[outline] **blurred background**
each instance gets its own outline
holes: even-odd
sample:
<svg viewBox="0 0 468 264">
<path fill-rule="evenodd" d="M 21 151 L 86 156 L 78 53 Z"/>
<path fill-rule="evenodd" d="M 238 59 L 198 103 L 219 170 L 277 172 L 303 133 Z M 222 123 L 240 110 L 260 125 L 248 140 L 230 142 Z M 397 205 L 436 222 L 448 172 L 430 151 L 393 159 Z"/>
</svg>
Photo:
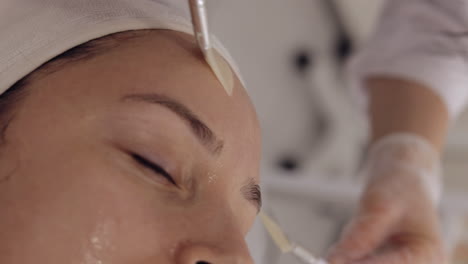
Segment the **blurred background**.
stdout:
<svg viewBox="0 0 468 264">
<path fill-rule="evenodd" d="M 343 72 L 346 60 L 362 47 L 373 28 L 382 4 L 381 0 L 222 0 L 208 1 L 211 30 L 225 43 L 238 63 L 260 118 L 263 131 L 262 187 L 265 193 L 265 208 L 280 224 L 291 238 L 300 243 L 316 254 L 323 256 L 331 244 L 336 241 L 343 226 L 349 218 L 357 201 L 361 183 L 357 174 L 366 144 L 367 132 L 364 114 L 353 103 L 346 89 Z M 445 180 L 445 195 L 441 211 L 446 244 L 454 255 L 452 264 L 468 263 L 468 156 L 468 116 L 468 111 L 451 130 L 444 158 Z M 260 223 L 256 223 L 247 240 L 257 264 L 290 264 L 299 263 L 293 257 L 283 256 L 270 240 Z"/>
</svg>

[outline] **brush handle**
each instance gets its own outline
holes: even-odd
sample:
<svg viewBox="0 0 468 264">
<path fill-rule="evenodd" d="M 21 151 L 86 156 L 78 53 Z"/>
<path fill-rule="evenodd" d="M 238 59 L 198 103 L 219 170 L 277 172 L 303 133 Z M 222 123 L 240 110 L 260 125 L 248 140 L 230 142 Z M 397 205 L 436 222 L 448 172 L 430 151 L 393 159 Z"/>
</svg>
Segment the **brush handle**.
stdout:
<svg viewBox="0 0 468 264">
<path fill-rule="evenodd" d="M 209 33 L 208 22 L 207 14 L 204 0 L 189 0 L 189 4 L 192 18 L 192 22 L 194 27 L 194 31 L 198 45 L 202 49 L 203 53 L 211 48 L 211 42 Z"/>
<path fill-rule="evenodd" d="M 327 262 L 322 259 L 318 259 L 314 257 L 311 253 L 302 247 L 297 245 L 294 245 L 291 253 L 293 254 L 305 263 L 308 264 L 327 264 Z"/>
</svg>

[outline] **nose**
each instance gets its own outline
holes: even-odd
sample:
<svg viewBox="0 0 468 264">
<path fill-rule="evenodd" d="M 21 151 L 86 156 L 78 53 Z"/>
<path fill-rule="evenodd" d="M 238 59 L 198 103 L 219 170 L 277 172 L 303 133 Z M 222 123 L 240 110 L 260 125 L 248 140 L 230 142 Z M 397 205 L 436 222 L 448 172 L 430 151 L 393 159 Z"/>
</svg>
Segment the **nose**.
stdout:
<svg viewBox="0 0 468 264">
<path fill-rule="evenodd" d="M 232 246 L 229 248 L 221 248 L 215 245 L 190 244 L 184 246 L 179 250 L 177 258 L 177 264 L 254 264 L 246 245 L 242 239 L 242 243 L 236 246 L 230 243 Z"/>
</svg>

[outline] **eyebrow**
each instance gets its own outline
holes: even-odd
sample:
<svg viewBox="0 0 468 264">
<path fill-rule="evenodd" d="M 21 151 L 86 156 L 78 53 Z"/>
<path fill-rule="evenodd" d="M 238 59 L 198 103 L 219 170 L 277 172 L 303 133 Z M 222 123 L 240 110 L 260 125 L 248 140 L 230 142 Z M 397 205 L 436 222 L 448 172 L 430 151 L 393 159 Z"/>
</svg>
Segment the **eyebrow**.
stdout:
<svg viewBox="0 0 468 264">
<path fill-rule="evenodd" d="M 262 206 L 262 195 L 260 185 L 256 184 L 253 178 L 250 178 L 246 184 L 241 188 L 241 192 L 244 198 L 248 201 L 252 203 L 257 208 L 257 212 L 260 212 L 260 210 Z"/>
<path fill-rule="evenodd" d="M 190 126 L 191 130 L 201 143 L 203 145 L 214 155 L 219 155 L 224 147 L 224 142 L 217 137 L 209 127 L 186 106 L 174 99 L 167 96 L 153 93 L 148 94 L 130 94 L 122 97 L 121 100 L 126 101 L 128 100 L 147 103 L 160 105 L 170 110 L 176 114 L 186 122 Z M 262 204 L 262 198 L 261 189 L 259 185 L 255 183 L 254 179 L 250 178 L 245 185 L 241 187 L 242 196 L 256 207 L 258 212 L 260 211 Z"/>
<path fill-rule="evenodd" d="M 202 145 L 206 148 L 214 155 L 219 155 L 222 151 L 224 146 L 224 142 L 218 138 L 208 126 L 195 114 L 187 107 L 178 101 L 174 99 L 167 96 L 154 93 L 147 94 L 132 94 L 126 95 L 121 98 L 122 101 L 126 101 L 128 100 L 147 103 L 160 105 L 170 110 L 177 115 L 184 121 L 188 124 L 191 130 L 196 137 Z"/>
</svg>

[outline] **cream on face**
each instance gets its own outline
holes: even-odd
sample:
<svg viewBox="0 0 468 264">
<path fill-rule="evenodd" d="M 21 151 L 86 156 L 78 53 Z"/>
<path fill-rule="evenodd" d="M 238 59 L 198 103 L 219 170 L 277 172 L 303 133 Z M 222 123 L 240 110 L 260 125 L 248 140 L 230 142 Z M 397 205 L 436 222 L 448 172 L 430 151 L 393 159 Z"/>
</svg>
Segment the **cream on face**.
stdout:
<svg viewBox="0 0 468 264">
<path fill-rule="evenodd" d="M 214 73 L 217 77 L 225 90 L 229 96 L 232 96 L 233 91 L 234 87 L 234 79 L 233 74 L 231 69 L 224 59 L 217 53 L 211 48 L 207 53 L 205 58 L 208 64 L 211 68 Z"/>
</svg>

